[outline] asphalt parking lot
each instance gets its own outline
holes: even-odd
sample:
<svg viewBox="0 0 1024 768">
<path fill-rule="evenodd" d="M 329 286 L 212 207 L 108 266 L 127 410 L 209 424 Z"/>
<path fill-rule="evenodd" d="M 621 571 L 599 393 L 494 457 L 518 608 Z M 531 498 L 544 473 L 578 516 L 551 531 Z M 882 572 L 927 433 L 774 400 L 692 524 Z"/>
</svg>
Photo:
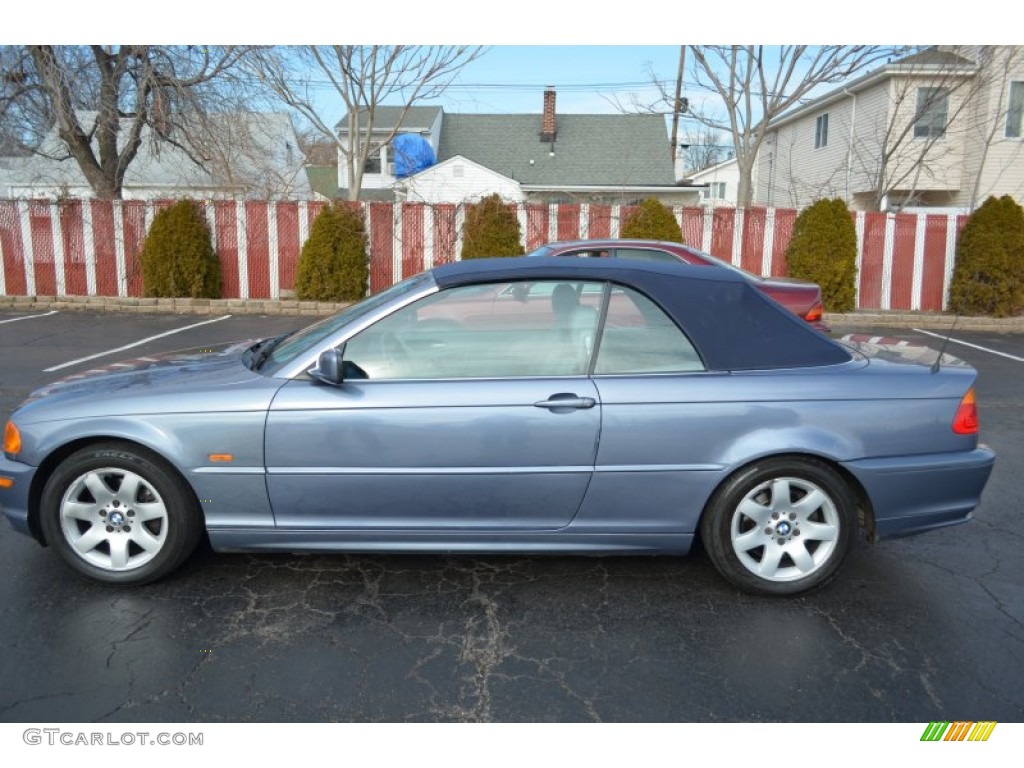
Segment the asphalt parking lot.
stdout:
<svg viewBox="0 0 1024 768">
<path fill-rule="evenodd" d="M 948 350 L 978 367 L 982 439 L 998 452 L 996 467 L 973 523 L 908 539 L 857 546 L 838 579 L 820 592 L 796 599 L 758 598 L 738 593 L 719 577 L 706 557 L 660 558 L 218 555 L 203 549 L 171 577 L 152 585 L 131 589 L 97 586 L 76 576 L 50 552 L 0 522 L 0 720 L 11 722 L 369 721 L 872 721 L 1024 720 L 1024 528 L 1020 522 L 1024 500 L 1024 336 L 956 332 Z M 309 318 L 102 314 L 81 312 L 21 313 L 0 312 L 0 415 L 4 418 L 34 386 L 100 364 L 162 351 L 273 335 L 307 324 Z M 850 328 L 834 330 L 915 339 L 936 346 L 942 341 L 920 333 Z"/>
</svg>

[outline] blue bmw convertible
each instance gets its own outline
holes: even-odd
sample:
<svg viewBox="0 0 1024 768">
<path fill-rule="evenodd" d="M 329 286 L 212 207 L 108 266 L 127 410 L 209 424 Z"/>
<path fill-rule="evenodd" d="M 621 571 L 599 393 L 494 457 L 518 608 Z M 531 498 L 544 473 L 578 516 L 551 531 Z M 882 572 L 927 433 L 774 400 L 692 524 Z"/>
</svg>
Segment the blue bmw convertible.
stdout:
<svg viewBox="0 0 1024 768">
<path fill-rule="evenodd" d="M 106 583 L 140 584 L 164 577 L 185 561 L 204 534 L 217 551 L 485 553 L 687 554 L 698 537 L 719 572 L 741 590 L 788 595 L 819 587 L 834 576 L 859 535 L 875 541 L 965 522 L 978 503 L 994 463 L 994 453 L 979 443 L 973 367 L 922 347 L 839 343 L 808 325 L 729 269 L 613 259 L 523 259 L 464 261 L 426 271 L 304 329 L 280 337 L 136 360 L 60 380 L 33 393 L 7 422 L 0 471 L 0 506 L 13 527 L 52 548 L 75 570 Z"/>
</svg>

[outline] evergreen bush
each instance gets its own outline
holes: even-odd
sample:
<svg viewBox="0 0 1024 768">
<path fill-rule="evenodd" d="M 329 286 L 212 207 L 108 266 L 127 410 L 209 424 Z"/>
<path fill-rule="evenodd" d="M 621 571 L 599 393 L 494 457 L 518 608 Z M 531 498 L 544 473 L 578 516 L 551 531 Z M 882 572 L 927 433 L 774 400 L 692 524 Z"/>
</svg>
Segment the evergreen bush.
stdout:
<svg viewBox="0 0 1024 768">
<path fill-rule="evenodd" d="M 684 243 L 682 232 L 679 224 L 672 210 L 654 198 L 646 198 L 639 207 L 628 216 L 620 228 L 620 238 L 627 239 L 648 239 L 673 242 Z"/>
<path fill-rule="evenodd" d="M 365 297 L 369 274 L 364 225 L 359 210 L 350 204 L 338 203 L 324 208 L 314 220 L 309 237 L 303 245 L 296 271 L 295 286 L 296 297 L 301 300 L 332 301 L 358 301 Z"/>
<path fill-rule="evenodd" d="M 955 267 L 950 287 L 949 308 L 959 313 L 1002 317 L 1020 314 L 1024 309 L 1024 209 L 1009 194 L 1000 198 L 990 197 L 970 216 L 957 241 Z"/>
<path fill-rule="evenodd" d="M 139 255 L 144 295 L 148 297 L 220 298 L 221 278 L 220 264 L 212 245 L 210 231 L 199 205 L 195 201 L 184 199 L 156 213 Z"/>
<path fill-rule="evenodd" d="M 462 259 L 514 256 L 520 256 L 525 253 L 521 241 L 521 230 L 515 210 L 496 193 L 468 207 L 463 230 Z"/>
<path fill-rule="evenodd" d="M 820 286 L 825 309 L 834 312 L 848 312 L 855 309 L 857 272 L 856 263 L 857 245 L 856 232 L 852 217 L 844 201 L 838 199 L 820 200 L 801 211 L 795 222 L 792 237 L 786 252 L 788 274 L 792 277 L 812 281 Z"/>
</svg>

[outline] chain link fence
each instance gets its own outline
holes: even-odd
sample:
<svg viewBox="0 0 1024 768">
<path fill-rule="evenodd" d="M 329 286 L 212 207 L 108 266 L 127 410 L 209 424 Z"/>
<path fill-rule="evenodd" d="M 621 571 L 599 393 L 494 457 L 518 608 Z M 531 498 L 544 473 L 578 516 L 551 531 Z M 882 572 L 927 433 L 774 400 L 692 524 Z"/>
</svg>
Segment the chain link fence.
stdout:
<svg viewBox="0 0 1024 768">
<path fill-rule="evenodd" d="M 52 296 L 143 296 L 139 252 L 155 213 L 174 201 L 0 200 L 0 294 Z M 948 215 L 855 213 L 859 247 L 858 307 L 866 308 L 943 310 L 953 264 L 956 236 L 968 217 Z M 298 260 L 314 221 L 326 202 L 201 201 L 222 270 L 223 298 L 277 299 L 292 296 Z M 464 204 L 384 203 L 356 203 L 365 221 L 369 259 L 369 291 L 376 292 L 411 274 L 459 259 L 465 212 Z M 785 253 L 797 214 L 793 209 L 674 208 L 686 243 L 757 275 L 786 276 Z M 597 204 L 524 204 L 513 204 L 527 252 L 550 241 L 618 237 L 621 225 L 635 207 Z"/>
</svg>

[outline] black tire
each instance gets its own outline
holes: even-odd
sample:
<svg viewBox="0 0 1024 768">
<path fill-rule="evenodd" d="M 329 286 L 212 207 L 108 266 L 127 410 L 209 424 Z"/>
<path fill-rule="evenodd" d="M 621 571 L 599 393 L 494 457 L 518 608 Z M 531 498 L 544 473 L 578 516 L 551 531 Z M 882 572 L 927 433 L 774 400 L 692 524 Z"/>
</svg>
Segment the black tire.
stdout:
<svg viewBox="0 0 1024 768">
<path fill-rule="evenodd" d="M 856 540 L 857 522 L 856 500 L 847 483 L 831 466 L 819 460 L 803 457 L 775 457 L 755 462 L 732 475 L 715 491 L 701 520 L 700 531 L 704 547 L 716 568 L 727 580 L 744 591 L 757 594 L 793 595 L 820 588 L 835 575 Z"/>
<path fill-rule="evenodd" d="M 156 454 L 134 445 L 107 442 L 86 447 L 68 456 L 48 478 L 41 497 L 40 522 L 47 542 L 71 568 L 95 580 L 109 584 L 136 585 L 154 581 L 173 571 L 192 553 L 201 537 L 203 528 L 201 510 L 193 492 L 177 472 Z"/>
</svg>

